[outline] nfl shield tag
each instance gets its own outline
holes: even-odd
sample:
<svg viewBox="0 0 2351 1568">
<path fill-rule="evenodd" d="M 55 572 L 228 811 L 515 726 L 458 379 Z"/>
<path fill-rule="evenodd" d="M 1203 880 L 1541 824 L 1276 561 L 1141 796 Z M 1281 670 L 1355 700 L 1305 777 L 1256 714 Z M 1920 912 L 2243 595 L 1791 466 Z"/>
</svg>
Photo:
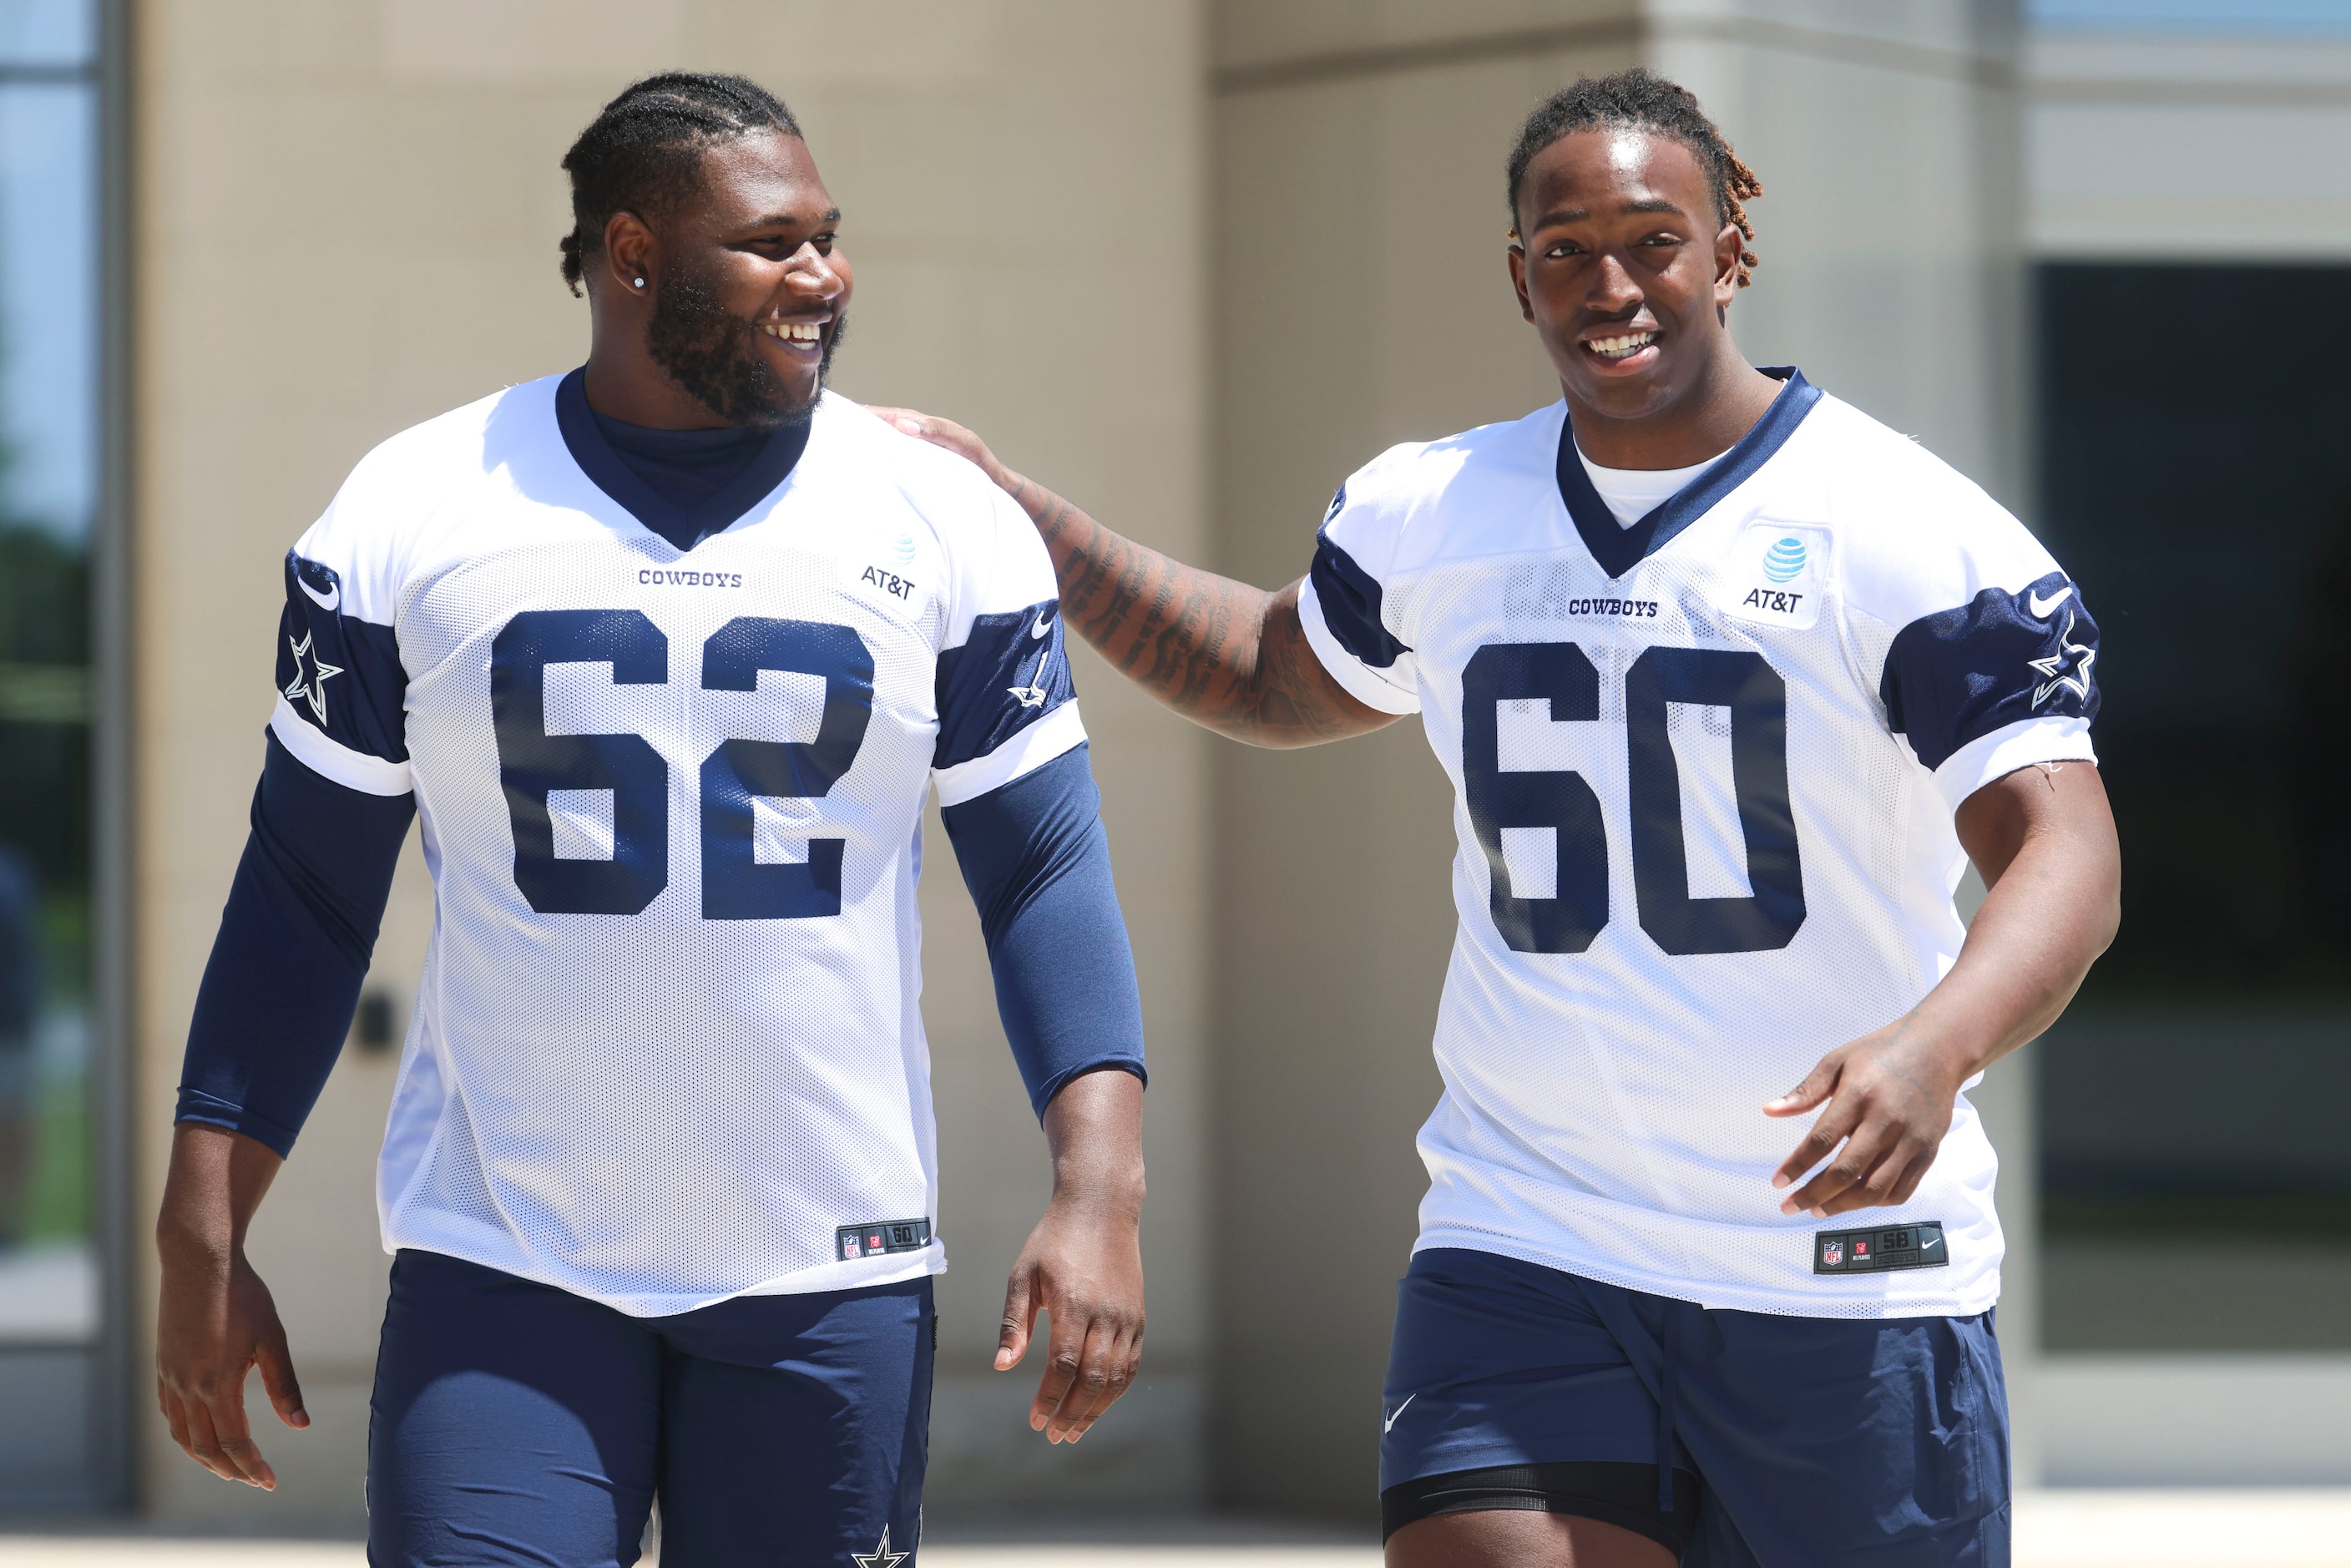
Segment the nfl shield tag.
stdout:
<svg viewBox="0 0 2351 1568">
<path fill-rule="evenodd" d="M 1814 1273 L 1872 1272 L 1944 1266 L 1949 1261 L 1943 1227 L 1939 1221 L 1929 1220 L 1858 1230 L 1816 1233 Z"/>
</svg>

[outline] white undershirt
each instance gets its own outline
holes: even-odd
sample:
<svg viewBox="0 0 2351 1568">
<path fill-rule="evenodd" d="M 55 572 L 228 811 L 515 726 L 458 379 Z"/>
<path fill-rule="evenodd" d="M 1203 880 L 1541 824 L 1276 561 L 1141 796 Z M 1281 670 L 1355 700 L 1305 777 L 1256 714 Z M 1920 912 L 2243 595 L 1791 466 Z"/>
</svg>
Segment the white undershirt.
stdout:
<svg viewBox="0 0 2351 1568">
<path fill-rule="evenodd" d="M 1633 470 L 1601 467 L 1583 453 L 1579 444 L 1576 452 L 1594 488 L 1622 528 L 1629 528 L 1711 467 L 1720 455 L 1687 467 L 1665 470 Z"/>
</svg>

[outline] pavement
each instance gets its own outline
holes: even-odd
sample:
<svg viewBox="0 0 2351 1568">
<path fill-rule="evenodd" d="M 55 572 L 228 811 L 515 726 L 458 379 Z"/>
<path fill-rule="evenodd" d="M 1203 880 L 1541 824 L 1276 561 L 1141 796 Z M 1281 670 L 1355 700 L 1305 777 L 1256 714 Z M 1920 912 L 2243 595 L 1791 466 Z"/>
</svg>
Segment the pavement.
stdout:
<svg viewBox="0 0 2351 1568">
<path fill-rule="evenodd" d="M 2312 1489 L 2267 1491 L 2213 1490 L 2048 1490 L 2019 1498 L 2015 1568 L 2351 1568 L 2351 1490 Z M 930 1568 L 1379 1568 L 1379 1548 L 1366 1538 L 1322 1534 L 1307 1526 L 1207 1519 L 1055 1528 L 1049 1538 L 1019 1539 L 1008 1525 L 980 1530 L 971 1539 L 936 1538 L 920 1554 Z M 356 1543 L 181 1538 L 144 1535 L 0 1533 L 0 1568 L 361 1568 L 364 1554 Z"/>
</svg>

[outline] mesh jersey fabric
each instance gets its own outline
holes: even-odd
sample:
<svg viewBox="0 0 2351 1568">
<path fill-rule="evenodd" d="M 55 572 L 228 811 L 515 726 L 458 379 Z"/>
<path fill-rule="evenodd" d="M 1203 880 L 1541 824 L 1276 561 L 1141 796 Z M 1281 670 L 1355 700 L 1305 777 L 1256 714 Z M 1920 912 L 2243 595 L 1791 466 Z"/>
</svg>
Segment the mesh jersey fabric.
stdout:
<svg viewBox="0 0 2351 1568">
<path fill-rule="evenodd" d="M 405 431 L 367 456 L 291 553 L 274 735 L 299 761 L 352 789 L 415 796 L 437 913 L 378 1167 L 383 1245 L 444 1253 L 647 1316 L 680 1312 L 731 1296 L 871 1287 L 942 1270 L 942 1241 L 849 1256 L 840 1229 L 934 1216 L 937 1185 L 914 900 L 922 805 L 931 787 L 951 806 L 1021 778 L 1084 740 L 1065 659 L 1053 573 L 1031 525 L 976 470 L 827 393 L 789 478 L 730 527 L 681 553 L 591 483 L 564 444 L 549 377 Z"/>
<path fill-rule="evenodd" d="M 1761 1113 L 1831 1050 L 1907 1011 L 1949 971 L 1965 934 L 1952 898 L 1965 864 L 1951 818 L 1975 788 L 2031 762 L 2089 759 L 2096 627 L 2043 547 L 1982 492 L 1916 444 L 1792 376 L 1771 416 L 1688 489 L 1640 521 L 1631 558 L 1614 576 L 1599 560 L 1620 530 L 1593 496 L 1573 516 L 1564 404 L 1440 441 L 1395 447 L 1350 478 L 1332 505 L 1300 609 L 1311 643 L 1342 685 L 1384 712 L 1416 713 L 1455 788 L 1457 932 L 1434 1040 L 1445 1092 L 1417 1140 L 1430 1176 L 1417 1246 L 1479 1249 L 1708 1306 L 1826 1318 L 1975 1313 L 1997 1299 L 2002 1240 L 1992 1201 L 1996 1157 L 1964 1093 L 1933 1168 L 1908 1204 L 1823 1220 L 1781 1215 L 1769 1178 L 1806 1125 Z M 1940 1219 L 1949 1264 L 1881 1273 L 1814 1274 L 1815 1230 Z"/>
</svg>

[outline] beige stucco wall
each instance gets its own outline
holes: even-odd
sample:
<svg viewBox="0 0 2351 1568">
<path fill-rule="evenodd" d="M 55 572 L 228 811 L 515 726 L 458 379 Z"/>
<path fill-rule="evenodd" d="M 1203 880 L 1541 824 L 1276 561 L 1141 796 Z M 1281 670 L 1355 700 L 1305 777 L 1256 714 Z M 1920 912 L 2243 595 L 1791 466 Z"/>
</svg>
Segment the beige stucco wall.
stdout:
<svg viewBox="0 0 2351 1568">
<path fill-rule="evenodd" d="M 841 205 L 860 288 L 835 383 L 855 397 L 925 403 L 965 418 L 1160 545 L 1202 554 L 1204 119 L 1196 6 L 1179 0 L 1099 7 L 1076 0 L 915 0 L 885 8 L 734 0 L 392 0 L 339 5 L 154 0 L 135 8 L 136 921 L 135 1115 L 140 1227 L 153 1210 L 185 1022 L 237 853 L 269 706 L 281 554 L 368 447 L 411 423 L 583 357 L 586 311 L 557 278 L 555 239 L 569 224 L 558 159 L 600 103 L 632 76 L 676 65 L 747 71 L 791 101 Z M 1017 1422 L 1028 1374 L 987 1374 L 1003 1276 L 1047 1190 L 1041 1142 L 1000 1040 L 974 918 L 936 831 L 924 899 L 945 1192 L 940 1218 L 956 1263 L 945 1282 L 934 1496 L 946 1502 L 994 1487 L 1011 1501 L 1087 1483 L 1100 1494 L 1180 1501 L 1196 1488 L 1203 1299 L 1207 750 L 1188 730 L 1145 716 L 1128 692 L 1081 661 L 1078 675 L 1144 984 L 1155 1081 L 1149 1102 L 1151 1332 L 1147 1385 L 1081 1448 L 1050 1453 Z M 318 1426 L 263 1437 L 287 1484 L 271 1499 L 205 1477 L 142 1419 L 143 1496 L 162 1517 L 348 1518 L 358 1511 L 367 1385 L 383 1290 L 370 1181 L 393 1061 L 349 1051 L 254 1233 L 252 1255 L 278 1294 Z M 430 893 L 412 841 L 371 978 L 408 1001 L 431 917 Z M 141 1322 L 152 1322 L 152 1272 L 141 1249 Z"/>
<path fill-rule="evenodd" d="M 2018 459 L 2013 6 L 1958 0 L 1891 7 L 1809 0 L 1489 0 L 1447 6 L 1346 0 L 1280 7 L 1222 0 L 1215 11 L 1216 509 L 1224 569 L 1269 586 L 1299 576 L 1334 486 L 1385 445 L 1519 415 L 1558 396 L 1556 382 L 1520 317 L 1505 270 L 1503 161 L 1520 122 L 1542 95 L 1577 76 L 1642 61 L 1687 82 L 1761 177 L 1768 193 L 1751 205 L 1764 264 L 1731 317 L 1741 343 L 1761 362 L 1800 361 L 1817 382 L 1920 439 L 2015 504 Z M 1414 724 L 1306 755 L 1219 748 L 1217 1092 L 1209 1123 L 1220 1168 L 1213 1450 L 1219 1494 L 1238 1502 L 1369 1514 L 1387 1333 L 1426 1181 L 1411 1140 L 1440 1089 L 1427 1047 L 1451 934 L 1449 789 Z M 2001 1068 L 1987 1086 L 1987 1118 L 2006 1148 L 2020 1145 L 2019 1073 Z"/>
</svg>

